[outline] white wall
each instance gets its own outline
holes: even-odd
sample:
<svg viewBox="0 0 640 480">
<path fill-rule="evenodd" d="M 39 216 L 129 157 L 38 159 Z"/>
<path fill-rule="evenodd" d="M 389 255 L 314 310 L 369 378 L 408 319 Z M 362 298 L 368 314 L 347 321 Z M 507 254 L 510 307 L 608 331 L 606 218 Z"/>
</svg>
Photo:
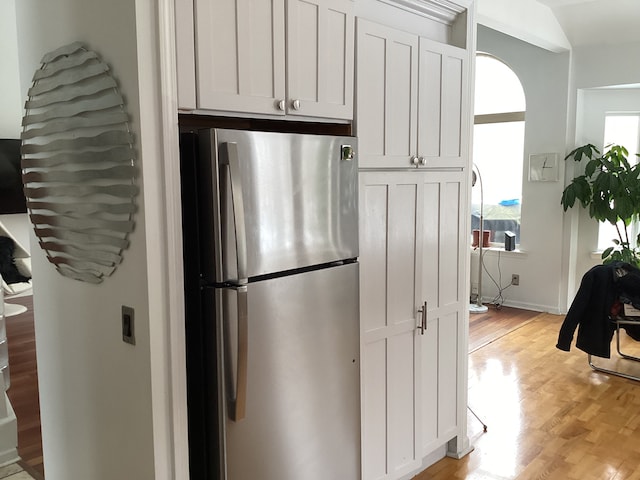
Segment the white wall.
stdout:
<svg viewBox="0 0 640 480">
<path fill-rule="evenodd" d="M 510 66 L 518 76 L 523 86 L 526 99 L 526 116 L 524 158 L 518 157 L 514 161 L 524 161 L 521 236 L 520 253 L 487 251 L 483 262 L 493 277 L 498 280 L 501 271 L 503 287 L 510 282 L 511 274 L 520 274 L 520 285 L 511 287 L 504 292 L 505 304 L 535 310 L 559 313 L 561 308 L 561 295 L 563 282 L 561 248 L 563 229 L 563 214 L 560 200 L 563 187 L 563 177 L 557 182 L 528 182 L 528 159 L 530 154 L 545 153 L 557 153 L 560 163 L 565 155 L 567 124 L 567 112 L 570 54 L 547 51 L 483 26 L 478 25 L 477 49 L 495 55 Z M 483 297 L 488 301 L 496 295 L 498 290 L 486 272 L 483 278 Z"/>
<path fill-rule="evenodd" d="M 20 88 L 17 43 L 17 34 L 15 18 L 15 0 L 0 0 L 0 57 L 2 61 L 2 68 L 0 68 L 0 138 L 19 138 L 21 130 L 22 105 L 20 96 L 16 95 Z"/>
<path fill-rule="evenodd" d="M 21 86 L 19 94 L 23 101 L 43 54 L 70 42 L 79 41 L 98 53 L 111 68 L 123 95 L 130 115 L 141 169 L 139 208 L 129 250 L 124 251 L 124 260 L 114 274 L 99 285 L 78 282 L 59 275 L 45 257 L 32 234 L 31 243 L 34 284 L 34 304 L 45 472 L 48 480 L 90 479 L 94 480 L 184 478 L 171 476 L 168 465 L 172 462 L 173 452 L 167 449 L 166 436 L 172 420 L 165 400 L 169 397 L 166 331 L 169 322 L 164 308 L 166 281 L 163 268 L 167 255 L 162 253 L 164 242 L 159 222 L 163 217 L 161 162 L 158 79 L 157 3 L 150 0 L 114 0 L 107 2 L 96 0 L 22 0 L 16 3 Z M 121 341 L 121 305 L 134 306 L 136 346 Z"/>
</svg>

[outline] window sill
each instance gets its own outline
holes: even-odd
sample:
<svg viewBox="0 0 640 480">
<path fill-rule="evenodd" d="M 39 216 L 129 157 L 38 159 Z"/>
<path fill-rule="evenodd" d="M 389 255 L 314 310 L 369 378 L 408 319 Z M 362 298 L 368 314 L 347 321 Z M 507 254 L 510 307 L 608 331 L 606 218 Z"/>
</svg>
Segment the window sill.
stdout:
<svg viewBox="0 0 640 480">
<path fill-rule="evenodd" d="M 529 253 L 518 248 L 514 250 L 510 251 L 505 250 L 503 246 L 491 246 L 489 247 L 483 247 L 483 256 L 486 254 L 490 256 L 498 256 L 496 255 L 511 257 L 523 257 Z M 476 247 L 470 247 L 472 252 L 479 249 Z"/>
</svg>

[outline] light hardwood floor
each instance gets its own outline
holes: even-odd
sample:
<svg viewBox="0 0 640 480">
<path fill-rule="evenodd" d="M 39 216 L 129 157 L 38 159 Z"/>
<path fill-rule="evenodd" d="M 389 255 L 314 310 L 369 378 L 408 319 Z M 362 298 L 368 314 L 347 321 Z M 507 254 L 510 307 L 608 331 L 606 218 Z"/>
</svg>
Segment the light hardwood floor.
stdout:
<svg viewBox="0 0 640 480">
<path fill-rule="evenodd" d="M 469 359 L 469 405 L 488 426 L 487 433 L 483 432 L 481 424 L 470 414 L 468 420 L 470 440 L 476 449 L 462 460 L 444 459 L 420 474 L 413 480 L 442 480 L 469 479 L 500 480 L 510 479 L 583 480 L 627 480 L 640 479 L 640 382 L 595 372 L 588 367 L 586 354 L 572 346 L 570 353 L 555 348 L 559 328 L 564 317 L 540 313 L 518 328 L 471 353 Z M 640 374 L 640 363 L 619 359 L 612 353 L 612 359 L 601 363 L 609 363 L 636 375 Z M 623 352 L 640 355 L 640 344 L 623 335 Z"/>
</svg>

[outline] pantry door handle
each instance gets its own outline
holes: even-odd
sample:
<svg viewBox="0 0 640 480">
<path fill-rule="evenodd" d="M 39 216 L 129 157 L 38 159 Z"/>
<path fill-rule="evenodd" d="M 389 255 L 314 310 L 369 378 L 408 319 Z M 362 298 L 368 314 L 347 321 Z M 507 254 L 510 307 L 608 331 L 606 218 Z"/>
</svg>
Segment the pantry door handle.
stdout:
<svg viewBox="0 0 640 480">
<path fill-rule="evenodd" d="M 418 312 L 421 313 L 421 319 L 420 323 L 417 328 L 420 330 L 420 334 L 423 335 L 427 329 L 427 301 L 424 301 L 422 308 L 418 309 Z"/>
</svg>

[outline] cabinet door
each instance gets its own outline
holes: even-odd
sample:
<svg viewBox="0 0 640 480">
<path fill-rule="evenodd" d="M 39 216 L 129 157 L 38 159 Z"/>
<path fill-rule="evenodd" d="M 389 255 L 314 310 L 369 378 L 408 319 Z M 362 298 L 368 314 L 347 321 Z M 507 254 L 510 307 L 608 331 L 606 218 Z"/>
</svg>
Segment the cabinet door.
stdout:
<svg viewBox="0 0 640 480">
<path fill-rule="evenodd" d="M 419 431 L 421 436 L 420 455 L 425 456 L 459 434 L 458 409 L 467 407 L 459 404 L 459 355 L 466 355 L 466 351 L 461 351 L 465 314 L 468 305 L 464 297 L 464 281 L 461 274 L 465 270 L 463 253 L 468 251 L 462 235 L 467 218 L 461 201 L 466 198 L 464 172 L 455 172 L 420 172 L 422 189 L 420 247 L 418 278 L 419 300 L 427 303 L 427 329 L 420 339 L 420 370 L 421 406 Z"/>
<path fill-rule="evenodd" d="M 175 0 L 176 63 L 177 73 L 177 93 L 178 109 L 191 110 L 196 108 L 196 74 L 194 33 L 195 29 L 194 20 L 194 4 L 193 0 Z"/>
<path fill-rule="evenodd" d="M 272 114 L 285 113 L 277 107 L 285 97 L 285 49 L 284 0 L 266 0 L 262 1 L 242 0 L 195 0 L 197 85 L 197 108 L 243 112 Z"/>
<path fill-rule="evenodd" d="M 353 0 L 289 0 L 287 4 L 287 113 L 291 114 L 344 119 L 353 119 L 353 78 L 354 34 Z"/>
<path fill-rule="evenodd" d="M 419 40 L 419 76 L 418 139 L 418 155 L 423 161 L 421 165 L 429 167 L 465 167 L 467 155 L 470 116 L 468 102 L 469 93 L 468 74 L 468 53 L 462 49 L 423 38 Z"/>
<path fill-rule="evenodd" d="M 418 250 L 417 225 L 420 192 L 419 177 L 406 172 L 360 172 L 360 254 L 361 342 L 362 444 L 363 480 L 396 479 L 420 467 L 419 450 L 416 437 L 418 394 L 416 387 L 416 373 L 420 362 L 419 337 L 416 333 L 416 304 L 415 273 Z"/>
<path fill-rule="evenodd" d="M 402 168 L 411 166 L 417 149 L 417 105 L 418 37 L 414 35 L 358 18 L 357 28 L 357 47 L 356 128 L 359 139 L 360 158 L 360 166 L 364 168 L 378 168 L 383 167 Z"/>
</svg>

